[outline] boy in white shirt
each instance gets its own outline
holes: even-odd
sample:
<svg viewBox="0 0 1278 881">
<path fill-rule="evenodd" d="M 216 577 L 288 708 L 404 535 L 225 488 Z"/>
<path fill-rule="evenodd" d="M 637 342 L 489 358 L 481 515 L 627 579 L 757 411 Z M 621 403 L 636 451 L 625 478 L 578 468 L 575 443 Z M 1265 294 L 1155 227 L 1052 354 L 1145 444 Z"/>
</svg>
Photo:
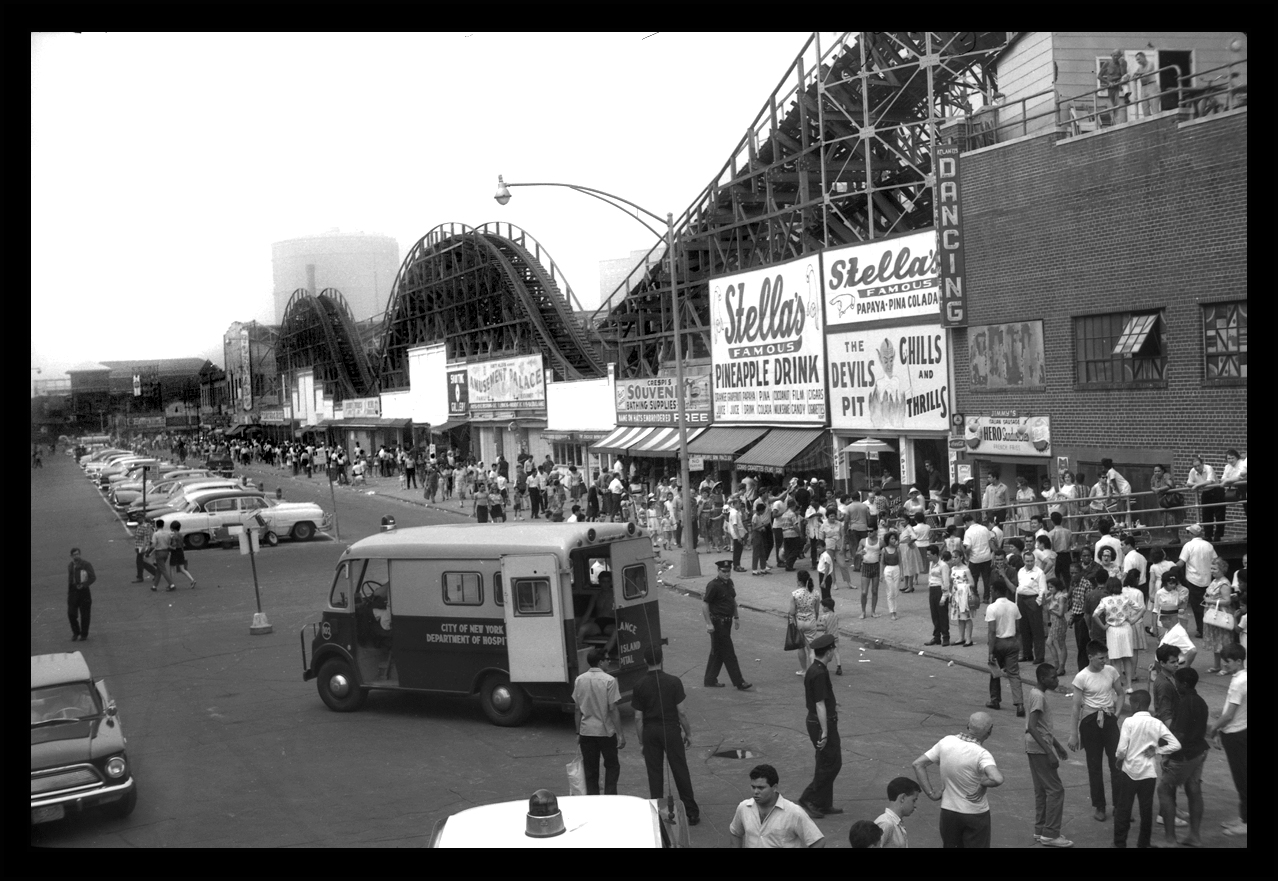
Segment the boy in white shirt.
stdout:
<svg viewBox="0 0 1278 881">
<path fill-rule="evenodd" d="M 883 830 L 879 848 L 908 848 L 908 836 L 902 821 L 914 812 L 922 789 L 917 782 L 909 778 L 898 777 L 891 780 L 887 787 L 888 804 L 882 814 L 873 821 Z"/>
<path fill-rule="evenodd" d="M 1132 692 L 1128 699 L 1134 713 L 1123 721 L 1115 756 L 1119 763 L 1114 821 L 1114 848 L 1126 848 L 1134 800 L 1139 805 L 1140 819 L 1137 848 L 1150 848 L 1153 819 L 1153 798 L 1157 781 L 1154 755 L 1166 755 L 1180 750 L 1180 742 L 1162 721 L 1150 715 L 1148 711 L 1152 699 L 1148 691 L 1141 689 Z"/>
<path fill-rule="evenodd" d="M 1221 714 L 1217 721 L 1208 725 L 1206 736 L 1209 740 L 1219 735 L 1221 745 L 1225 752 L 1239 799 L 1239 818 L 1223 824 L 1226 836 L 1246 836 L 1247 829 L 1247 672 L 1243 667 L 1246 657 L 1246 650 L 1241 645 L 1229 644 L 1221 652 L 1221 659 L 1226 672 L 1232 675 Z"/>
</svg>

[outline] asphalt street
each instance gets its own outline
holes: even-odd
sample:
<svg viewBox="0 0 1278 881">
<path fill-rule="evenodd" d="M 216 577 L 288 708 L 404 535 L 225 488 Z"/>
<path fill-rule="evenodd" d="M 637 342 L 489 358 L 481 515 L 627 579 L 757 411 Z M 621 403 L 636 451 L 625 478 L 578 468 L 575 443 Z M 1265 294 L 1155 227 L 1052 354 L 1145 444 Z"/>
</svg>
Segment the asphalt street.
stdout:
<svg viewBox="0 0 1278 881">
<path fill-rule="evenodd" d="M 347 715 L 328 711 L 312 683 L 303 682 L 299 630 L 318 619 L 343 545 L 377 531 L 381 517 L 390 513 L 402 527 L 457 521 L 459 509 L 422 505 L 419 495 L 388 482 L 330 493 L 326 480 L 297 478 L 274 469 L 248 469 L 250 478 L 292 501 L 337 502 L 342 543 L 329 536 L 265 549 L 256 558 L 263 607 L 275 632 L 255 637 L 248 632 L 256 607 L 249 561 L 234 550 L 187 552 L 199 588 L 156 593 L 134 583 L 132 538 L 70 458 L 59 453 L 32 475 L 31 652 L 82 651 L 95 675 L 105 677 L 119 709 L 140 793 L 137 810 L 123 821 L 86 814 L 32 828 L 31 844 L 49 847 L 289 847 L 424 846 L 435 820 L 475 804 L 526 797 L 539 787 L 566 792 L 565 765 L 576 751 L 571 715 L 540 708 L 523 728 L 505 729 L 488 725 L 475 699 L 375 692 L 361 711 Z M 683 678 L 694 736 L 689 761 L 703 822 L 691 831 L 694 847 L 725 847 L 734 806 L 749 795 L 747 770 L 761 761 L 778 767 L 783 794 L 796 799 L 810 778 L 813 762 L 794 656 L 780 651 L 784 623 L 777 610 L 788 590 L 779 582 L 746 605 L 735 644 L 752 691 L 702 688 L 707 645 L 696 584 L 667 575 L 661 607 L 668 671 Z M 875 817 L 884 809 L 886 784 L 940 737 L 959 731 L 987 697 L 984 669 L 905 649 L 849 627 L 840 647 L 844 675 L 836 678 L 844 764 L 834 791 L 843 815 L 818 821 L 831 845 L 845 846 L 850 823 Z M 1032 845 L 1033 794 L 1022 744 L 1023 722 L 1004 710 L 987 745 L 1008 780 L 991 794 L 994 847 L 1027 847 Z M 1063 834 L 1082 847 L 1108 847 L 1112 824 L 1092 821 L 1082 752 L 1061 764 L 1067 791 Z M 97 571 L 90 640 L 72 644 L 65 615 L 65 566 L 70 546 L 78 545 Z M 1222 751 L 1211 752 L 1204 775 L 1207 807 L 1202 836 L 1207 847 L 1246 847 L 1246 840 L 1223 837 L 1219 823 L 1236 815 L 1236 799 Z M 622 711 L 630 743 L 622 752 L 621 793 L 648 795 L 629 708 Z M 925 800 L 907 823 L 912 847 L 939 847 L 937 806 Z M 1058 736 L 1064 741 L 1069 701 L 1063 693 L 1054 697 Z M 1224 695 L 1202 690 L 1214 714 Z"/>
</svg>

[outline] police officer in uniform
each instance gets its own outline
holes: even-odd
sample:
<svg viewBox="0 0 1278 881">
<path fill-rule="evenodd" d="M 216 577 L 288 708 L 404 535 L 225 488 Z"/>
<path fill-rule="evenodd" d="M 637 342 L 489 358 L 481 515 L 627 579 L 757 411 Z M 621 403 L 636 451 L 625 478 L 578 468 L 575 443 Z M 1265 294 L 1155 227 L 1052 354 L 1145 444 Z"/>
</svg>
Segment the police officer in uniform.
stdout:
<svg viewBox="0 0 1278 881">
<path fill-rule="evenodd" d="M 716 562 L 717 577 L 708 584 L 703 601 L 703 614 L 707 630 L 711 635 L 711 648 L 703 681 L 704 687 L 723 687 L 718 678 L 721 667 L 726 666 L 730 678 L 737 689 L 746 690 L 752 687 L 751 683 L 745 682 L 741 674 L 732 641 L 731 630 L 734 624 L 739 629 L 739 620 L 733 582 L 730 576 L 733 564 L 731 559 Z"/>
<path fill-rule="evenodd" d="M 814 819 L 819 819 L 828 814 L 841 814 L 844 810 L 833 806 L 833 784 L 842 764 L 840 739 L 837 729 L 836 699 L 832 687 L 827 666 L 832 658 L 836 640 L 833 635 L 827 634 L 814 640 L 810 645 L 814 658 L 803 678 L 807 710 L 806 727 L 816 750 L 814 778 L 800 798 L 799 805 Z"/>
<path fill-rule="evenodd" d="M 645 648 L 644 657 L 649 673 L 633 687 L 631 704 L 634 711 L 637 737 L 640 743 L 648 777 L 650 798 L 657 799 L 663 796 L 663 756 L 669 763 L 671 775 L 691 827 L 699 824 L 699 807 L 695 801 L 685 750 L 691 739 L 690 723 L 680 704 L 685 700 L 685 692 L 680 679 L 661 670 L 662 656 L 660 647 Z"/>
</svg>

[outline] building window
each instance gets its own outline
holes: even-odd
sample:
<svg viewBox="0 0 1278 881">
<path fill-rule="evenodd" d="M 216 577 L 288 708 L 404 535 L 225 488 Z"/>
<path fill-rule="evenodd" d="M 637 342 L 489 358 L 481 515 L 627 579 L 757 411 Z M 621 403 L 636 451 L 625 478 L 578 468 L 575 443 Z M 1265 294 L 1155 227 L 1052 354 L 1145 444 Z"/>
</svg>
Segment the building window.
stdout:
<svg viewBox="0 0 1278 881">
<path fill-rule="evenodd" d="M 1210 304 L 1203 306 L 1205 342 L 1205 376 L 1207 380 L 1247 379 L 1247 302 L 1238 302 Z"/>
<path fill-rule="evenodd" d="M 557 442 L 552 444 L 552 456 L 556 465 L 565 467 L 574 465 L 580 468 L 584 467 L 585 461 L 585 445 Z"/>
<path fill-rule="evenodd" d="M 1081 385 L 1160 384 L 1165 380 L 1166 360 L 1164 338 L 1164 323 L 1160 311 L 1136 313 L 1116 313 L 1104 315 L 1078 317 L 1074 319 L 1077 381 Z"/>
</svg>

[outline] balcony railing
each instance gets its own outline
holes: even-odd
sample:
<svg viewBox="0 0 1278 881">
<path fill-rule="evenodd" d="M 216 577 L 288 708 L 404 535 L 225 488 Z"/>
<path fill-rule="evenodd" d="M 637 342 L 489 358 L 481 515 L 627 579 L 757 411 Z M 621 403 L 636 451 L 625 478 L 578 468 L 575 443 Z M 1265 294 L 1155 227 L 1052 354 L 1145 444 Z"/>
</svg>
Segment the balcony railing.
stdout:
<svg viewBox="0 0 1278 881">
<path fill-rule="evenodd" d="M 975 113 L 942 120 L 938 129 L 943 140 L 958 140 L 966 151 L 990 146 L 1012 139 L 1053 129 L 1067 137 L 1080 135 L 1158 115 L 1165 97 L 1174 96 L 1177 108 L 1189 119 L 1195 119 L 1247 106 L 1246 59 L 1182 77 L 1177 66 L 1169 65 L 1139 76 L 1129 75 L 1123 86 L 1130 91 L 1129 98 L 1114 106 L 1108 96 L 1110 87 L 1104 86 L 1069 97 L 1060 96 L 1054 87 L 1012 101 L 989 105 Z M 1160 83 L 1165 73 L 1175 75 L 1177 86 L 1152 92 L 1144 86 L 1145 79 Z"/>
</svg>

